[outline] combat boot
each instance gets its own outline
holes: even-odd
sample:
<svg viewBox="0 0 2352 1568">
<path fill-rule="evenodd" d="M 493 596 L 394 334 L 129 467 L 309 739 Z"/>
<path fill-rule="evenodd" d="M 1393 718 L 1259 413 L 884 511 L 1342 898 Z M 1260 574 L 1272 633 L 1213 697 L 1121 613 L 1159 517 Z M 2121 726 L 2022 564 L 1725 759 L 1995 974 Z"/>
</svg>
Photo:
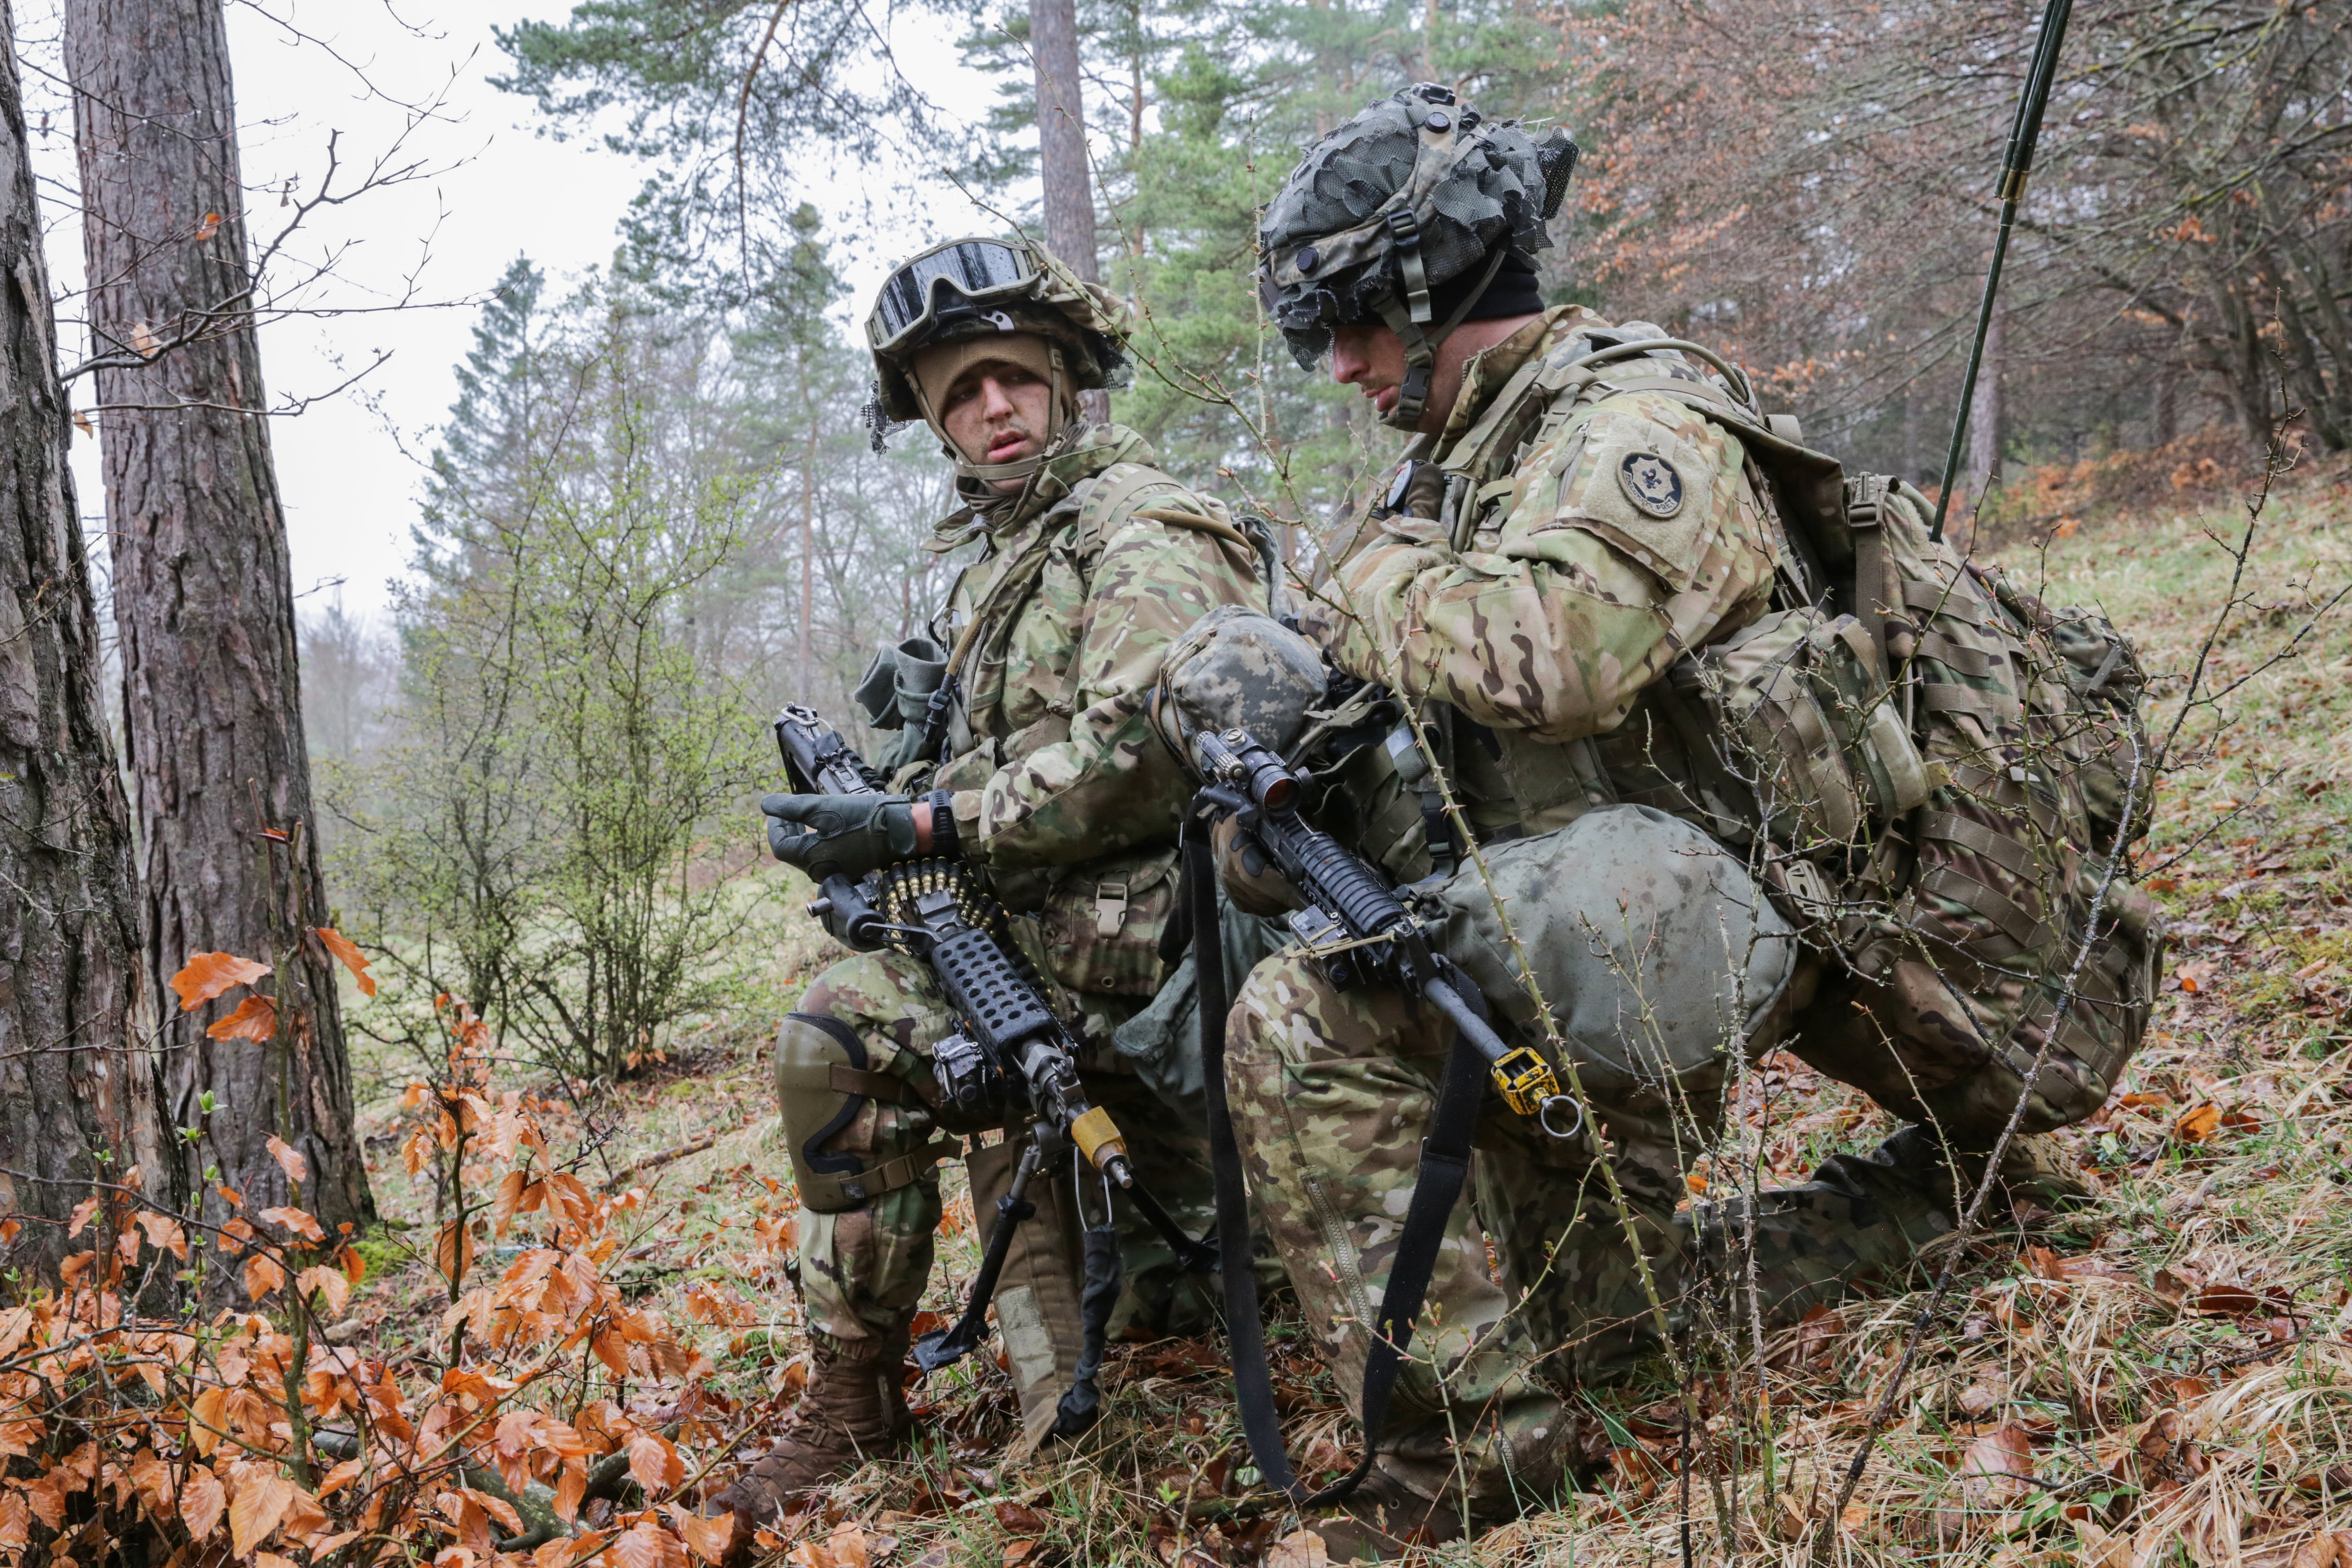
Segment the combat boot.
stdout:
<svg viewBox="0 0 2352 1568">
<path fill-rule="evenodd" d="M 774 1521 L 795 1496 L 846 1475 L 866 1462 L 895 1451 L 911 1423 L 903 1397 L 902 1367 L 909 1336 L 903 1331 L 887 1340 L 813 1343 L 811 1377 L 784 1432 L 768 1454 L 719 1494 L 704 1510 L 708 1514 L 732 1513 L 736 1523 L 722 1562 L 730 1566 L 751 1559 L 756 1530 Z"/>
<path fill-rule="evenodd" d="M 1466 1535 L 1459 1497 L 1433 1500 L 1421 1496 L 1394 1477 L 1376 1468 L 1339 1505 L 1342 1512 L 1307 1524 L 1323 1539 L 1330 1563 L 1372 1563 L 1402 1561 L 1419 1549 L 1461 1540 Z M 1485 1521 L 1473 1517 L 1472 1529 L 1483 1528 Z"/>
</svg>

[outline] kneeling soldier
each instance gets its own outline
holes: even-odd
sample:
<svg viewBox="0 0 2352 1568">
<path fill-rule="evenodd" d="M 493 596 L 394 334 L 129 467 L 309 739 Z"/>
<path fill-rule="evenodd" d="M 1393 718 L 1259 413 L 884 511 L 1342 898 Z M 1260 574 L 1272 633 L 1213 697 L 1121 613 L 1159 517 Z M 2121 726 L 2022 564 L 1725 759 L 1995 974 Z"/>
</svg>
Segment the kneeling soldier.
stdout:
<svg viewBox="0 0 2352 1568">
<path fill-rule="evenodd" d="M 1741 374 L 1699 346 L 1540 302 L 1533 263 L 1576 156 L 1564 133 L 1539 142 L 1425 83 L 1374 106 L 1314 145 L 1266 210 L 1260 257 L 1266 309 L 1305 366 L 1323 358 L 1413 440 L 1374 505 L 1332 549 L 1336 576 L 1304 626 L 1343 674 L 1386 691 L 1388 743 L 1361 745 L 1318 780 L 1321 823 L 1405 885 L 1443 950 L 1486 997 L 1503 1037 L 1547 1054 L 1581 1100 L 1582 1127 L 1547 1127 L 1489 1099 L 1478 1128 L 1473 1200 L 1450 1215 L 1370 1476 L 1328 1532 L 1334 1547 L 1374 1556 L 1417 1531 L 1442 1539 L 1548 1500 L 1570 1456 L 1565 1385 L 1614 1374 L 1706 1310 L 1695 1282 L 1730 1275 L 1720 1310 L 1784 1320 L 1871 1269 L 1899 1280 L 1921 1246 L 1952 1228 L 1955 1188 L 2022 1102 L 2029 1134 L 2095 1110 L 2143 1029 L 2158 934 L 2110 861 L 2145 825 L 2147 786 L 2127 765 L 2138 694 L 2127 647 L 2095 616 L 2044 608 L 1928 541 L 1915 490 L 1843 473 L 1759 410 Z M 1357 1398 L 1454 1029 L 1434 1005 L 1379 985 L 1339 986 L 1309 943 L 1261 963 L 1234 1002 L 1225 1076 L 1255 1205 L 1342 1384 Z M 1679 1215 L 1689 1168 L 1715 1140 L 1728 1080 L 1744 1057 L 1782 1044 L 1917 1122 L 1869 1158 L 1838 1158 L 1807 1185 Z M 1214 705 L 1184 701 L 1185 650 L 1171 662 L 1163 711 L 1215 728 Z M 1244 843 L 1224 860 L 1237 899 L 1266 870 Z"/>
<path fill-rule="evenodd" d="M 959 859 L 983 877 L 1090 1053 L 1080 1063 L 1087 1095 L 1119 1124 L 1137 1175 L 1197 1237 L 1212 1216 L 1196 1098 L 1189 1117 L 1153 1100 L 1166 1078 L 1111 1049 L 1112 1031 L 1135 1019 L 1164 983 L 1160 942 L 1174 907 L 1173 842 L 1190 785 L 1150 729 L 1144 708 L 1169 645 L 1214 606 L 1265 603 L 1259 548 L 1222 506 L 1166 475 L 1136 433 L 1080 419 L 1077 396 L 1123 368 L 1124 307 L 1025 243 L 972 238 L 919 256 L 885 282 L 867 325 L 878 381 L 876 427 L 919 418 L 943 442 L 964 507 L 941 523 L 934 549 L 982 543 L 926 637 L 883 650 L 858 695 L 878 727 L 898 730 L 895 795 L 770 796 L 763 804 L 776 857 L 816 876 L 862 874 L 914 856 Z M 954 1026 L 933 976 L 913 957 L 887 950 L 845 958 L 817 977 L 779 1035 L 778 1089 L 801 1198 L 800 1274 L 813 1355 L 809 1386 L 782 1442 L 718 1500 L 737 1513 L 739 1550 L 790 1496 L 893 1450 L 908 1425 L 900 1388 L 911 1323 L 930 1276 L 941 1202 L 935 1165 L 970 1131 L 943 1103 L 930 1053 Z M 1028 1189 L 1040 1212 L 1019 1231 L 994 1306 L 1032 1445 L 1051 1431 L 1079 1353 L 1075 1195 L 1066 1173 Z M 1122 1203 L 1123 1325 L 1166 1331 L 1186 1288 L 1169 1248 L 1132 1226 Z M 985 1226 L 1012 1176 L 1012 1141 L 971 1152 L 973 1199 Z M 1190 1310 L 1205 1323 L 1206 1296 L 1192 1291 Z"/>
</svg>

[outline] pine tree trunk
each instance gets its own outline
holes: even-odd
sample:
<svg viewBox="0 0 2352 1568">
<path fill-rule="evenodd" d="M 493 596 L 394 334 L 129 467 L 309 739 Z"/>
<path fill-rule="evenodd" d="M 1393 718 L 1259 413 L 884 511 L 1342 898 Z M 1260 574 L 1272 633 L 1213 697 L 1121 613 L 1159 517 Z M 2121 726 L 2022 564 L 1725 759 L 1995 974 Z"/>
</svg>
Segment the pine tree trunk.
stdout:
<svg viewBox="0 0 2352 1568">
<path fill-rule="evenodd" d="M 138 364 L 98 372 L 99 419 L 124 679 L 124 717 L 142 837 L 149 978 L 159 985 L 195 952 L 223 951 L 273 965 L 281 1024 L 273 1040 L 211 1040 L 204 1027 L 226 1004 L 184 1013 L 167 996 L 168 1113 L 179 1126 L 197 1122 L 201 1093 L 214 1094 L 207 1144 L 197 1155 L 257 1208 L 289 1201 L 289 1183 L 266 1144 L 276 1134 L 307 1157 L 310 1176 L 299 1200 L 329 1226 L 372 1218 L 372 1202 L 352 1124 L 352 1096 L 331 961 L 312 931 L 326 922 L 300 709 L 292 585 L 250 302 L 249 256 L 222 0 L 67 0 L 64 56 L 73 89 L 94 353 L 135 355 L 194 331 L 195 339 Z"/>
<path fill-rule="evenodd" d="M 1979 506 L 1999 478 L 2003 433 L 2002 387 L 2005 353 L 2004 313 L 1996 309 L 1989 324 L 1980 370 L 1969 412 L 1968 489 Z"/>
<path fill-rule="evenodd" d="M 1036 79 L 1044 224 L 1047 247 L 1081 279 L 1099 281 L 1096 217 L 1087 146 L 1075 0 L 1030 0 L 1031 46 Z M 1108 395 L 1093 391 L 1081 395 L 1081 406 L 1087 418 L 1098 423 L 1108 419 Z"/>
<path fill-rule="evenodd" d="M 0 0 L 0 1206 L 24 1223 L 0 1252 L 0 1267 L 53 1279 L 59 1258 L 100 1238 L 67 1239 L 63 1222 L 94 1179 L 121 1184 L 135 1166 L 152 1202 L 175 1208 L 181 1196 L 163 1121 L 160 1060 L 144 1037 L 153 1013 L 143 973 L 133 843 L 100 689 L 100 635 L 66 459 L 71 431 L 54 360 L 55 330 L 30 172 L 11 16 Z"/>
</svg>

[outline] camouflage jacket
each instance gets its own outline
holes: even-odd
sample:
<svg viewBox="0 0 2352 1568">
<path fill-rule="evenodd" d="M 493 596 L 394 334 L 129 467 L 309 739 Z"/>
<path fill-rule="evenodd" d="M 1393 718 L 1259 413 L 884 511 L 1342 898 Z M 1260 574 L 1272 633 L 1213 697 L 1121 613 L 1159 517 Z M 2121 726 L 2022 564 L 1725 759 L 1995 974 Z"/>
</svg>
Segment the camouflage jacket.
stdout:
<svg viewBox="0 0 2352 1568">
<path fill-rule="evenodd" d="M 1097 427 L 1048 466 L 1029 504 L 986 523 L 987 552 L 958 579 L 936 633 L 951 650 L 962 694 L 932 787 L 952 790 L 959 828 L 974 858 L 1000 873 L 1091 862 L 1108 855 L 1171 846 L 1190 789 L 1174 760 L 1149 727 L 1145 706 L 1170 646 L 1202 616 L 1221 604 L 1264 605 L 1259 556 L 1221 502 L 1191 490 L 1156 468 L 1144 437 L 1116 426 Z"/>
<path fill-rule="evenodd" d="M 1682 654 L 1738 628 L 1767 608 L 1774 574 L 1773 533 L 1746 471 L 1739 442 L 1683 403 L 1638 384 L 1660 373 L 1698 374 L 1679 363 L 1645 358 L 1607 364 L 1598 377 L 1566 369 L 1590 344 L 1580 336 L 1604 324 L 1580 307 L 1558 307 L 1470 362 L 1461 396 L 1444 432 L 1416 438 L 1405 457 L 1461 476 L 1451 517 L 1368 514 L 1347 542 L 1331 600 L 1318 628 L 1344 668 L 1412 698 L 1442 700 L 1480 724 L 1560 742 L 1614 731 L 1643 691 Z"/>
</svg>

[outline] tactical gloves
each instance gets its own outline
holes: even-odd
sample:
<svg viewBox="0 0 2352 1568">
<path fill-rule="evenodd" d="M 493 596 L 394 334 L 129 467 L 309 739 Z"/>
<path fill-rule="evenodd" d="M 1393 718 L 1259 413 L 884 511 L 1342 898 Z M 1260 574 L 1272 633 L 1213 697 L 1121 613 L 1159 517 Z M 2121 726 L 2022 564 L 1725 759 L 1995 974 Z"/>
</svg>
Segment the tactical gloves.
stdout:
<svg viewBox="0 0 2352 1568">
<path fill-rule="evenodd" d="M 775 858 L 800 868 L 820 884 L 834 874 L 855 878 L 921 855 L 955 856 L 958 847 L 946 792 L 935 792 L 919 802 L 899 795 L 831 795 L 777 794 L 763 797 L 761 809 L 769 819 L 769 843 Z M 919 833 L 918 806 L 927 807 L 932 832 Z"/>
</svg>

